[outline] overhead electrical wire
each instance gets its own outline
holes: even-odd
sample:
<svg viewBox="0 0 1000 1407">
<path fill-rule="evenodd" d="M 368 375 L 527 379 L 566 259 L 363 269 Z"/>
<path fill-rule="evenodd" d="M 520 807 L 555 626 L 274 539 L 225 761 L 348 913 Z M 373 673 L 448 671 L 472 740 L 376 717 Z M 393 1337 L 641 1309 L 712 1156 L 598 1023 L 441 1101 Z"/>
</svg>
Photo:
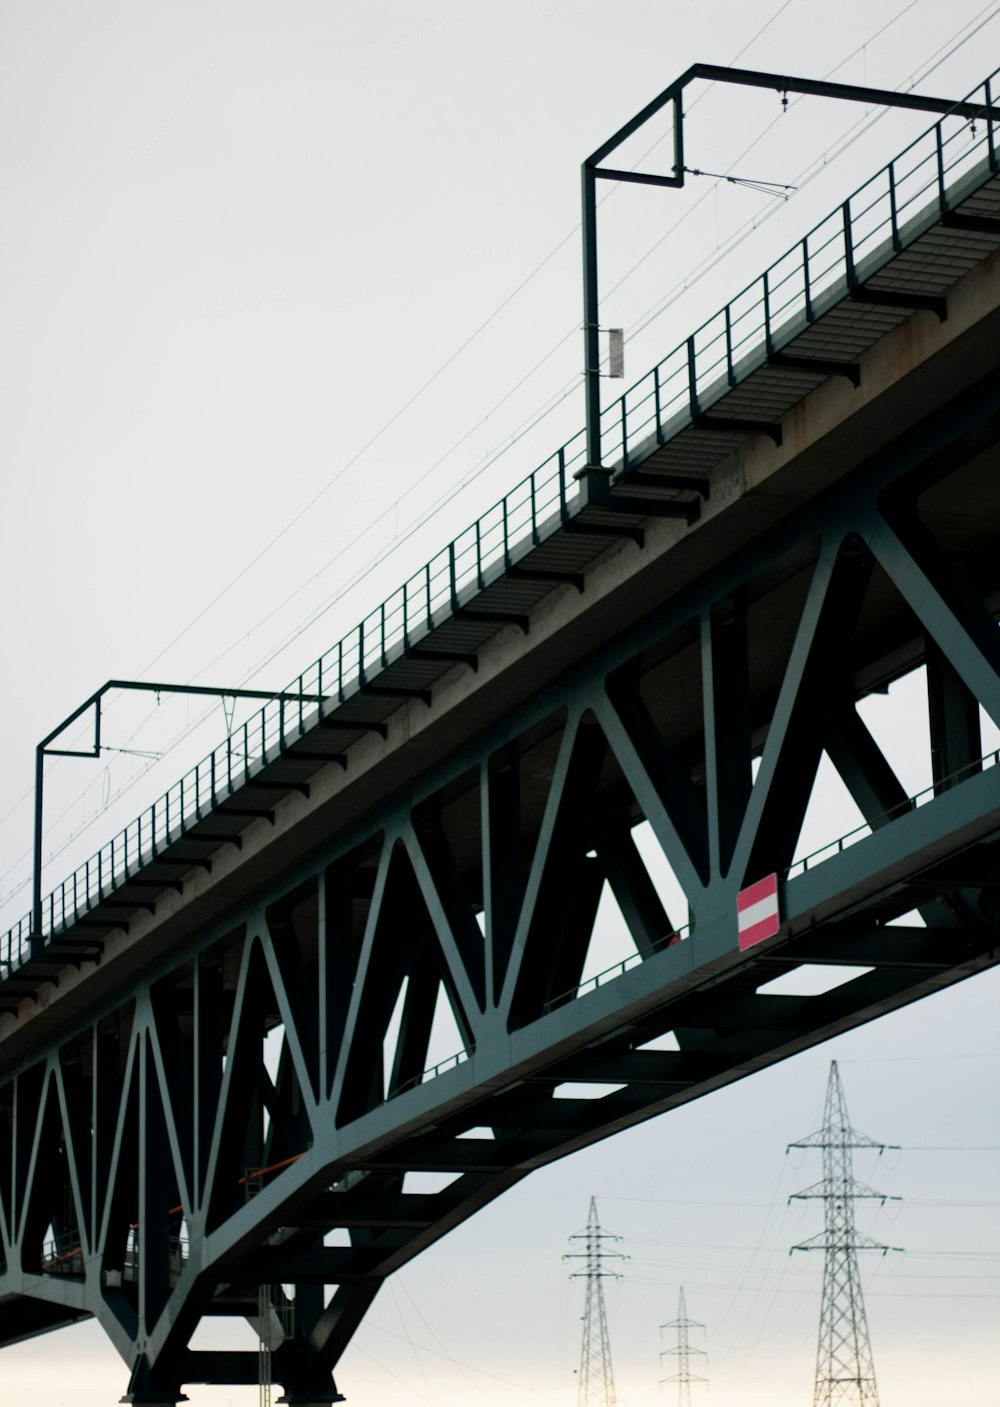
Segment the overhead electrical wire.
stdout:
<svg viewBox="0 0 1000 1407">
<path fill-rule="evenodd" d="M 551 261 L 580 232 L 579 222 L 572 227 L 436 369 L 382 424 L 379 428 L 336 472 L 310 500 L 291 517 L 279 531 L 254 556 L 187 624 L 183 629 L 148 662 L 143 672 L 147 672 L 273 548 L 286 534 L 382 437 L 528 286 Z M 793 0 L 784 0 L 770 17 L 730 60 L 730 64 L 737 62 L 789 7 Z M 618 184 L 610 187 L 598 203 L 603 204 L 617 192 Z M 690 104 L 691 109 L 704 97 L 703 92 Z M 911 7 L 921 1 L 911 0 Z M 401 495 L 404 499 L 410 490 Z"/>
<path fill-rule="evenodd" d="M 453 499 L 456 492 L 468 487 L 484 472 L 490 468 L 526 434 L 537 427 L 557 406 L 577 389 L 579 381 L 575 378 L 550 396 L 546 404 L 506 438 L 501 448 L 487 458 L 460 482 L 457 488 L 453 485 L 402 534 L 397 536 L 360 568 L 319 608 L 275 646 L 270 647 L 263 658 L 259 658 L 241 679 L 241 683 L 249 679 L 286 649 L 352 589 L 372 569 L 381 564 L 433 518 L 443 505 Z M 251 569 L 352 466 L 377 440 L 462 353 L 518 295 L 567 243 L 579 229 L 578 225 L 563 237 L 535 267 L 417 390 L 383 425 L 369 440 L 285 526 L 279 533 L 275 535 L 235 577 L 146 665 L 146 672 L 170 649 Z M 727 239 L 727 243 L 708 260 L 699 265 L 666 296 L 648 310 L 639 324 L 630 329 L 630 335 L 636 336 L 661 314 L 678 289 L 689 287 L 711 270 L 732 244 L 750 225 L 757 226 L 764 223 L 773 211 L 765 209 L 765 213 L 748 222 Z M 428 468 L 417 482 L 422 482 L 432 473 L 493 414 L 567 341 L 578 332 L 575 327 L 562 337 L 541 360 L 453 445 Z M 988 5 L 968 22 L 967 28 L 975 26 L 972 32 L 961 35 L 946 53 L 938 56 L 916 76 L 911 74 L 907 81 L 911 87 L 949 58 L 1000 12 L 1000 4 L 992 7 Z M 610 297 L 641 265 L 649 256 L 707 197 L 708 193 L 690 206 L 685 212 L 608 291 L 605 297 Z M 922 1 L 910 1 L 861 45 L 826 74 L 826 78 L 835 73 Z M 86 821 L 46 856 L 47 863 L 57 857 L 108 808 L 103 805 Z M 362 537 L 398 508 L 399 504 L 415 490 L 416 483 L 410 485 L 394 503 L 387 506 L 361 533 Z M 788 7 L 792 0 L 787 0 L 734 57 L 731 63 L 743 56 L 756 40 Z M 827 165 L 857 139 L 861 132 L 846 142 L 841 138 L 841 146 L 830 156 L 831 147 L 813 164 L 817 171 Z M 186 726 L 167 746 L 167 752 L 203 722 L 212 712 L 208 709 Z M 114 793 L 111 802 L 117 801 L 144 777 L 149 769 L 143 768 Z M 734 162 L 734 166 L 759 143 L 779 118 L 768 124 Z M 307 581 L 269 613 L 263 620 L 271 618 L 309 586 Z M 75 796 L 55 824 L 73 809 L 90 788 L 89 786 Z M 0 819 L 6 819 L 33 794 L 29 789 Z M 5 903 L 23 889 L 28 880 L 23 880 L 0 899 Z M 885 114 L 878 112 L 854 125 L 865 129 Z M 690 105 L 689 111 L 707 95 L 708 88 L 716 85 L 706 85 L 706 89 L 701 92 Z M 637 160 L 641 161 L 665 139 L 661 137 Z M 608 199 L 619 187 L 613 184 L 603 199 Z M 233 641 L 216 661 L 230 651 L 240 641 Z M 209 663 L 193 677 L 197 678 L 213 666 Z M 720 174 L 719 180 L 731 180 L 730 172 Z M 811 180 L 816 173 L 811 167 L 806 169 Z M 26 853 L 13 863 L 20 864 L 26 857 Z M 775 201 L 775 208 L 779 208 L 783 201 Z"/>
<path fill-rule="evenodd" d="M 149 670 L 271 550 L 287 533 L 383 436 L 524 290 L 579 231 L 581 226 L 577 222 L 491 312 L 380 427 L 338 470 L 323 486 L 254 556 L 192 619 L 184 628 L 147 663 L 144 673 Z M 785 0 L 729 62 L 734 63 L 743 56 L 791 4 L 793 0 Z M 615 193 L 616 187 L 611 187 L 602 199 L 601 204 Z M 920 0 L 911 0 L 912 5 Z"/>
<path fill-rule="evenodd" d="M 857 119 L 836 141 L 793 178 L 792 183 L 801 191 L 863 135 L 888 115 L 889 109 L 883 108 Z M 967 26 L 970 30 L 946 52 L 937 56 L 933 62 L 909 74 L 899 91 L 909 91 L 942 64 L 1000 14 L 1000 6 L 992 3 L 974 16 Z M 694 268 L 699 279 L 712 270 L 748 230 L 760 228 L 784 206 L 784 200 L 778 197 L 765 209 L 730 233 L 723 245 Z M 645 330 L 671 305 L 677 293 L 692 286 L 694 281 L 690 273 L 675 284 L 641 320 L 628 330 L 632 338 Z M 625 282 L 677 228 L 681 221 L 676 221 L 636 262 L 609 292 L 608 296 Z M 774 118 L 731 164 L 730 172 L 782 118 L 783 114 Z M 849 60 L 845 60 L 823 75 L 828 78 L 837 72 Z M 709 191 L 699 198 L 692 210 L 709 198 Z M 803 98 L 797 97 L 790 105 L 794 108 Z M 912 0 L 906 9 L 911 9 L 918 0 Z"/>
<path fill-rule="evenodd" d="M 304 515 L 382 436 L 454 362 L 536 277 L 581 229 L 578 222 L 514 288 L 418 389 L 380 428 L 362 447 L 305 506 L 296 513 L 285 525 L 228 584 L 187 623 L 183 629 L 146 664 L 140 673 L 146 673 L 204 617 L 253 567 Z M 523 385 L 578 331 L 574 328 L 560 339 L 525 376 L 512 387 L 491 410 L 487 411 L 465 435 L 431 466 L 417 482 L 421 482 L 473 434 Z M 731 64 L 736 62 L 746 54 L 753 45 L 776 21 L 794 0 L 785 0 L 730 60 Z M 522 433 L 528 433 L 531 428 L 535 428 L 548 413 L 571 394 L 577 384 L 575 380 L 549 400 L 553 403 Z M 415 485 L 411 485 L 362 532 L 362 536 L 396 509 L 414 491 Z M 33 788 L 28 788 L 0 818 L 0 825 L 19 809 L 33 794 Z M 513 436 L 505 438 L 505 445 L 499 453 L 489 458 L 490 466 L 523 436 L 515 432 Z M 0 897 L 0 904 L 7 902 L 29 882 L 26 878 L 12 890 Z M 64 841 L 64 846 L 48 855 L 45 860 L 51 861 L 80 834 L 80 829 Z M 86 791 L 86 787 L 83 792 L 77 793 L 64 812 L 56 819 L 56 823 L 72 810 Z M 610 186 L 598 203 L 603 204 L 617 193 L 619 185 L 615 184 Z M 689 111 L 695 107 L 715 84 L 709 84 L 690 104 Z M 281 604 L 286 604 L 308 586 L 308 581 Z M 659 139 L 636 160 L 641 161 L 659 144 Z M 209 713 L 204 713 L 190 728 L 196 727 Z M 127 785 L 116 794 L 115 799 L 131 788 Z M 211 664 L 192 677 L 196 678 L 211 668 Z M 438 502 L 438 506 L 452 495 L 446 494 Z M 421 519 L 421 526 L 425 525 L 428 520 L 426 516 Z M 15 863 L 20 864 L 27 855 L 22 855 Z M 113 707 L 113 701 L 108 701 L 107 712 Z M 470 478 L 462 487 L 469 486 Z M 92 823 L 91 819 L 81 829 Z M 189 729 L 179 736 L 184 737 Z M 273 617 L 273 610 L 267 618 Z M 106 808 L 102 807 L 97 816 Z M 139 781 L 138 777 L 130 780 Z M 913 4 L 920 0 L 912 0 Z M 484 463 L 483 470 L 488 466 Z"/>
</svg>

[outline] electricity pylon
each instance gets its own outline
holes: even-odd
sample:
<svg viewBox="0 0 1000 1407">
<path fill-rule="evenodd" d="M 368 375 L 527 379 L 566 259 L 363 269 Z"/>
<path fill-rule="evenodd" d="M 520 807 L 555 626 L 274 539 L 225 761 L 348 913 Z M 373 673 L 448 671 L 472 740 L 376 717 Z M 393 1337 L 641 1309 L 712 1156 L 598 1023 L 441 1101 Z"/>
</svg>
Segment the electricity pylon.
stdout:
<svg viewBox="0 0 1000 1407">
<path fill-rule="evenodd" d="M 816 1199 L 824 1201 L 824 1231 L 790 1248 L 794 1250 L 823 1250 L 825 1255 L 814 1399 L 814 1407 L 836 1407 L 836 1403 L 857 1407 L 879 1407 L 872 1354 L 857 1257 L 859 1249 L 886 1253 L 891 1248 L 856 1230 L 854 1202 L 861 1199 L 891 1200 L 855 1179 L 853 1173 L 853 1149 L 873 1148 L 882 1153 L 886 1146 L 851 1128 L 836 1061 L 830 1067 L 822 1129 L 792 1144 L 788 1148 L 820 1148 L 823 1153 L 823 1179 L 789 1199 Z"/>
<path fill-rule="evenodd" d="M 694 1353 L 705 1355 L 705 1350 L 691 1347 L 689 1332 L 691 1328 L 705 1328 L 704 1324 L 690 1320 L 687 1316 L 685 1294 L 682 1286 L 679 1293 L 678 1315 L 675 1320 L 660 1326 L 661 1332 L 665 1329 L 674 1329 L 677 1334 L 677 1343 L 674 1348 L 661 1352 L 660 1357 L 675 1356 L 678 1360 L 678 1372 L 662 1379 L 660 1383 L 675 1382 L 678 1386 L 678 1407 L 691 1407 L 691 1383 L 696 1382 L 707 1382 L 707 1378 L 690 1373 L 690 1355 Z"/>
<path fill-rule="evenodd" d="M 583 1335 L 578 1384 L 578 1407 L 615 1407 L 616 1401 L 603 1284 L 603 1278 L 620 1278 L 619 1272 L 605 1268 L 608 1261 L 624 1261 L 628 1257 L 605 1248 L 607 1241 L 620 1241 L 620 1237 L 603 1231 L 599 1222 L 595 1198 L 591 1197 L 586 1231 L 572 1235 L 569 1240 L 586 1242 L 585 1251 L 568 1253 L 563 1259 L 585 1259 L 586 1265 L 583 1270 L 571 1273 L 571 1278 L 585 1278 L 587 1282 Z"/>
</svg>

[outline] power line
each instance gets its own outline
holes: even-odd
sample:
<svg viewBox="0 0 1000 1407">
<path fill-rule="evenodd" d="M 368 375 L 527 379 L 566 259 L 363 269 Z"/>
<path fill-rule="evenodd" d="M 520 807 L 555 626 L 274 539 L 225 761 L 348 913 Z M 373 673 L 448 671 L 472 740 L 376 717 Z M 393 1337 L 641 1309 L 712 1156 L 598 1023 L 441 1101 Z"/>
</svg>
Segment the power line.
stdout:
<svg viewBox="0 0 1000 1407">
<path fill-rule="evenodd" d="M 574 328 L 568 331 L 550 350 L 516 385 L 479 420 L 442 456 L 426 471 L 417 482 L 421 482 L 441 464 L 458 447 L 482 426 L 482 425 L 509 397 L 515 391 L 522 385 L 562 346 L 578 331 Z M 446 366 L 457 357 L 464 348 L 478 335 L 478 331 L 485 327 L 492 320 L 494 316 L 506 306 L 527 284 L 534 276 L 568 241 L 578 230 L 580 226 L 575 226 L 574 229 L 568 232 L 559 243 L 545 258 L 509 296 L 504 301 L 496 311 L 482 324 L 480 329 L 469 338 L 452 356 L 444 366 Z M 668 235 L 674 232 L 679 225 L 685 221 L 701 201 L 697 201 L 679 220 L 674 223 L 664 236 L 659 239 L 643 257 L 608 291 L 607 297 L 623 284 L 636 270 L 647 256 L 650 253 L 661 244 Z M 549 399 L 550 403 L 547 409 L 544 410 L 541 415 L 536 418 L 529 417 L 528 429 L 536 428 L 541 421 L 551 410 L 576 388 L 577 384 L 576 377 L 571 382 L 567 383 L 559 392 L 554 393 Z M 481 469 L 463 481 L 461 487 L 465 487 L 472 482 L 487 468 L 492 467 L 498 460 L 505 453 L 514 445 L 521 436 L 517 431 L 513 436 L 509 437 L 502 450 L 498 453 L 492 456 L 487 456 L 482 465 Z M 904 15 L 916 6 L 921 0 L 910 0 L 910 3 L 906 5 L 890 20 L 879 29 L 865 41 L 866 44 L 870 43 L 883 34 Z M 782 5 L 765 25 L 761 27 L 744 48 L 738 52 L 730 62 L 734 62 L 745 53 L 752 44 L 787 7 L 791 0 L 786 0 L 786 4 Z M 412 492 L 415 485 L 411 485 L 393 504 L 388 506 L 384 513 L 380 514 L 363 532 L 366 532 L 379 521 L 397 508 L 399 503 L 403 501 Z M 420 525 L 424 526 L 434 514 L 435 509 L 443 503 L 449 502 L 452 498 L 454 493 L 454 488 L 445 493 L 435 506 L 425 515 L 420 519 Z M 746 154 L 754 148 L 763 137 L 775 124 L 773 122 L 768 124 L 758 136 L 740 155 L 737 160 L 741 160 Z M 826 73 L 827 77 L 836 72 L 866 47 L 863 45 L 856 49 L 837 65 Z M 966 41 L 962 40 L 960 43 L 955 45 L 948 53 L 948 55 L 941 56 L 922 76 L 926 76 L 927 73 L 932 71 L 952 53 Z M 698 279 L 708 272 L 712 264 L 705 267 L 696 266 L 695 272 Z M 335 482 L 340 473 L 346 472 L 346 471 L 354 461 L 350 461 L 326 487 Z M 707 89 L 699 95 L 691 105 L 692 108 L 705 96 L 708 90 Z M 690 287 L 694 281 L 689 274 L 684 281 L 683 286 Z M 822 156 L 820 160 L 823 164 L 827 164 L 830 148 Z M 613 192 L 618 189 L 618 185 L 613 185 L 604 199 L 608 199 Z M 648 321 L 640 325 L 635 331 L 640 331 L 650 324 L 651 318 Z M 643 155 L 648 155 L 663 139 L 661 138 Z M 401 542 L 406 540 L 406 538 L 399 540 L 390 547 L 389 551 L 394 550 Z M 660 314 L 661 308 L 657 311 L 647 310 L 652 312 L 653 319 Z M 316 500 L 315 497 L 301 512 L 305 512 Z M 303 514 L 299 513 L 288 526 L 290 527 Z M 731 179 L 731 175 L 727 172 L 719 179 Z M 404 406 L 397 414 L 396 419 L 408 406 Z M 244 571 L 248 570 L 254 564 L 252 561 Z M 324 488 L 317 497 L 321 496 L 327 490 Z M 877 114 L 871 121 L 875 120 L 882 114 Z M 743 226 L 738 233 L 742 233 L 746 226 Z M 291 599 L 293 599 L 296 591 L 292 597 L 286 598 L 286 602 Z M 638 161 L 644 160 L 644 157 L 639 157 Z M 182 637 L 178 636 L 173 643 Z M 362 449 L 359 454 L 363 453 L 365 449 Z M 270 550 L 266 547 L 263 551 Z M 730 173 L 733 167 L 729 167 Z M 522 426 L 526 423 L 527 422 L 522 422 Z M 733 240 L 737 237 L 733 235 Z M 430 380 L 426 384 L 430 385 Z M 375 443 L 373 439 L 370 443 Z M 354 456 L 356 461 L 358 456 Z M 172 646 L 167 646 L 166 650 Z M 909 76 L 912 80 L 913 75 Z M 761 223 L 758 219 L 757 223 Z"/>
<path fill-rule="evenodd" d="M 578 234 L 580 227 L 578 222 L 549 251 L 417 390 L 293 517 L 220 592 L 197 613 L 185 626 L 139 673 L 147 672 L 265 556 L 271 549 L 383 435 L 468 348 L 496 319 L 570 241 Z M 576 332 L 575 328 L 563 336 L 523 379 L 472 427 L 444 457 L 449 455 L 483 424 L 485 420 Z M 792 0 L 785 1 L 728 62 L 737 63 L 791 4 Z M 30 788 L 0 819 L 5 820 L 32 795 Z M 412 492 L 412 485 L 385 511 L 390 512 Z M 612 198 L 618 189 L 617 184 L 609 187 L 599 204 Z M 691 109 L 706 95 L 703 91 L 691 104 Z M 660 145 L 658 140 L 649 151 Z"/>
<path fill-rule="evenodd" d="M 670 305 L 678 293 L 686 290 L 717 265 L 749 230 L 756 230 L 769 221 L 785 204 L 783 198 L 775 198 L 769 206 L 733 231 L 723 244 L 694 268 L 694 278 L 690 272 L 676 283 L 642 319 L 628 329 L 630 337 L 635 337 L 648 328 Z M 860 118 L 846 129 L 839 146 L 832 145 L 793 178 L 793 184 L 801 191 L 876 124 L 888 115 L 888 109 L 882 109 L 872 115 Z M 1000 13 L 1000 5 L 984 18 L 985 10 L 979 12 L 969 23 L 970 31 L 921 71 L 914 70 L 904 82 L 909 86 L 896 91 L 909 91 L 967 43 Z M 659 238 L 606 295 L 610 296 L 681 224 L 685 216 L 676 222 Z M 780 115 L 771 121 L 731 164 L 729 171 L 745 157 L 781 119 Z M 691 208 L 690 213 L 712 193 L 709 189 Z M 843 63 L 830 70 L 824 77 L 828 77 L 837 72 Z M 799 98 L 792 101 L 793 107 L 803 99 Z"/>
<path fill-rule="evenodd" d="M 211 601 L 207 603 L 163 649 L 146 665 L 147 669 L 159 660 L 241 580 L 253 567 L 358 460 L 377 440 L 461 354 L 510 303 L 570 240 L 580 227 L 570 230 L 535 267 L 417 390 L 327 483 L 256 555 Z M 402 537 L 398 536 L 363 567 L 320 608 L 302 624 L 266 653 L 242 679 L 248 679 L 292 644 L 294 640 L 313 625 L 369 571 L 386 560 L 418 531 L 430 521 L 443 504 L 452 500 L 455 490 L 452 486 Z M 646 329 L 666 308 L 680 289 L 690 287 L 709 272 L 751 224 L 755 228 L 767 220 L 776 207 L 740 227 L 714 256 L 699 265 L 644 315 L 644 320 L 631 328 L 633 337 Z M 461 483 L 460 488 L 467 487 L 511 449 L 525 433 L 529 433 L 569 395 L 575 391 L 578 382 L 575 378 L 550 398 L 548 406 L 534 419 L 522 423 L 522 429 L 511 436 L 497 454 L 489 457 Z M 973 31 L 957 40 L 945 54 L 939 56 L 918 78 L 912 79 L 911 86 L 936 68 L 966 43 L 1000 12 L 1000 5 L 987 15 L 988 5 L 969 22 L 970 27 L 986 15 Z M 911 0 L 897 14 L 829 72 L 834 73 L 916 6 L 919 0 Z M 63 852 L 107 809 L 103 805 L 86 821 L 47 855 L 48 863 Z M 640 265 L 700 204 L 700 199 L 679 219 L 623 277 L 609 292 L 608 296 L 626 280 Z M 575 327 L 556 343 L 552 350 L 486 415 L 485 420 L 577 331 Z M 787 8 L 791 0 L 787 0 L 738 53 L 731 62 L 742 56 L 753 43 Z M 413 485 L 363 530 L 363 536 L 398 507 L 413 489 Z M 424 479 L 462 443 L 484 423 L 482 418 L 448 451 L 425 472 Z M 149 769 L 145 768 L 132 776 L 115 794 L 113 800 L 117 801 L 144 777 Z M 204 713 L 183 730 L 169 746 L 173 747 L 202 723 L 208 714 Z M 10 902 L 29 882 L 26 877 L 3 896 L 1 902 Z M 29 788 L 1 819 L 7 819 L 32 795 Z M 822 166 L 829 164 L 831 148 L 821 157 L 809 177 L 810 181 Z M 270 619 L 309 584 L 305 583 L 264 619 Z M 56 818 L 56 823 L 72 810 L 86 790 L 76 795 L 60 816 Z M 746 155 L 773 126 L 772 121 L 737 160 Z M 858 138 L 860 132 L 834 153 L 833 160 Z M 877 114 L 864 124 L 859 124 L 864 131 L 884 114 Z M 605 200 L 619 187 L 611 186 Z M 695 99 L 691 106 L 705 96 L 704 92 Z M 14 863 L 23 863 L 27 852 Z M 234 641 L 227 649 L 233 648 L 238 641 Z M 721 179 L 731 179 L 727 174 Z"/>
<path fill-rule="evenodd" d="M 445 1359 L 459 1366 L 525 1393 L 554 1402 L 550 1394 L 544 1393 L 486 1369 L 480 1368 L 470 1364 L 464 1364 L 446 1352 L 439 1351 L 422 1344 L 415 1344 L 421 1352 Z M 366 1319 L 365 1326 L 385 1335 L 407 1343 L 414 1342 L 399 1333 Z M 352 1351 L 360 1346 L 352 1340 Z"/>
</svg>

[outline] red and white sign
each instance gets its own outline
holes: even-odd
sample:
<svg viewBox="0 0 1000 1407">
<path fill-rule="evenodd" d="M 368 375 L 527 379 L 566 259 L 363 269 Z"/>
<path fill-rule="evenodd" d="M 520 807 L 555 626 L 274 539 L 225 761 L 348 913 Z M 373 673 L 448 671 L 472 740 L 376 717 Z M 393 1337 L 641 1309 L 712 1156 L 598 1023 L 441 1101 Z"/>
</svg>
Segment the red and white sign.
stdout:
<svg viewBox="0 0 1000 1407">
<path fill-rule="evenodd" d="M 737 898 L 737 910 L 739 949 L 743 951 L 778 933 L 780 928 L 778 881 L 776 874 L 772 874 L 739 892 Z"/>
</svg>

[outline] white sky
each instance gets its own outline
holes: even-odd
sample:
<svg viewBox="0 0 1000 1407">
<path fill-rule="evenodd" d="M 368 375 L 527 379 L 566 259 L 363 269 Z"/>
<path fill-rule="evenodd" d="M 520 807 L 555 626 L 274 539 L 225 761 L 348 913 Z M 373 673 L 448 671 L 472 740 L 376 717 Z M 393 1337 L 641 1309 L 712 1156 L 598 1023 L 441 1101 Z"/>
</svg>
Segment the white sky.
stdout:
<svg viewBox="0 0 1000 1407">
<path fill-rule="evenodd" d="M 0 739 L 0 897 L 3 927 L 26 910 L 33 747 L 37 739 L 110 675 L 278 688 L 580 424 L 579 162 L 693 60 L 741 64 L 960 97 L 1000 63 L 1000 4 L 966 0 L 617 0 L 410 0 L 0 0 L 0 428 L 5 510 L 0 530 L 5 672 Z M 800 1223 L 785 1197 L 820 1174 L 783 1158 L 784 1144 L 817 1125 L 829 1057 L 840 1058 L 854 1122 L 874 1136 L 905 1145 L 994 1151 L 912 1152 L 861 1176 L 906 1199 L 894 1225 L 879 1213 L 872 1233 L 908 1250 L 868 1268 L 869 1313 L 883 1404 L 994 1404 L 1000 1263 L 997 978 L 994 972 L 538 1174 L 419 1260 L 385 1289 L 337 1374 L 352 1403 L 574 1402 L 582 1297 L 559 1259 L 592 1194 L 633 1259 L 612 1297 L 612 1338 L 620 1401 L 633 1407 L 660 1399 L 657 1325 L 675 1317 L 677 1285 L 686 1284 L 691 1316 L 706 1322 L 714 1407 L 776 1407 L 810 1400 L 821 1262 L 787 1258 L 787 1245 L 818 1227 L 816 1207 Z M 714 91 L 691 103 L 687 157 L 693 166 L 799 185 L 788 204 L 703 180 L 678 193 L 621 188 L 602 207 L 602 272 L 604 324 L 626 326 L 629 380 L 664 354 L 926 125 L 918 118 L 802 101 L 782 117 L 776 95 Z M 55 882 L 219 738 L 222 710 L 174 704 L 117 704 L 108 715 L 108 742 L 170 756 L 52 766 L 46 877 Z M 0 1354 L 2 1400 L 48 1407 L 116 1401 L 126 1378 L 95 1326 L 83 1326 Z M 876 706 L 918 776 L 920 721 L 915 691 L 904 687 Z M 191 1388 L 198 1407 L 250 1407 L 254 1391 Z M 825 823 L 835 835 L 852 823 L 831 798 Z M 662 142 L 645 165 L 669 161 Z"/>
</svg>

